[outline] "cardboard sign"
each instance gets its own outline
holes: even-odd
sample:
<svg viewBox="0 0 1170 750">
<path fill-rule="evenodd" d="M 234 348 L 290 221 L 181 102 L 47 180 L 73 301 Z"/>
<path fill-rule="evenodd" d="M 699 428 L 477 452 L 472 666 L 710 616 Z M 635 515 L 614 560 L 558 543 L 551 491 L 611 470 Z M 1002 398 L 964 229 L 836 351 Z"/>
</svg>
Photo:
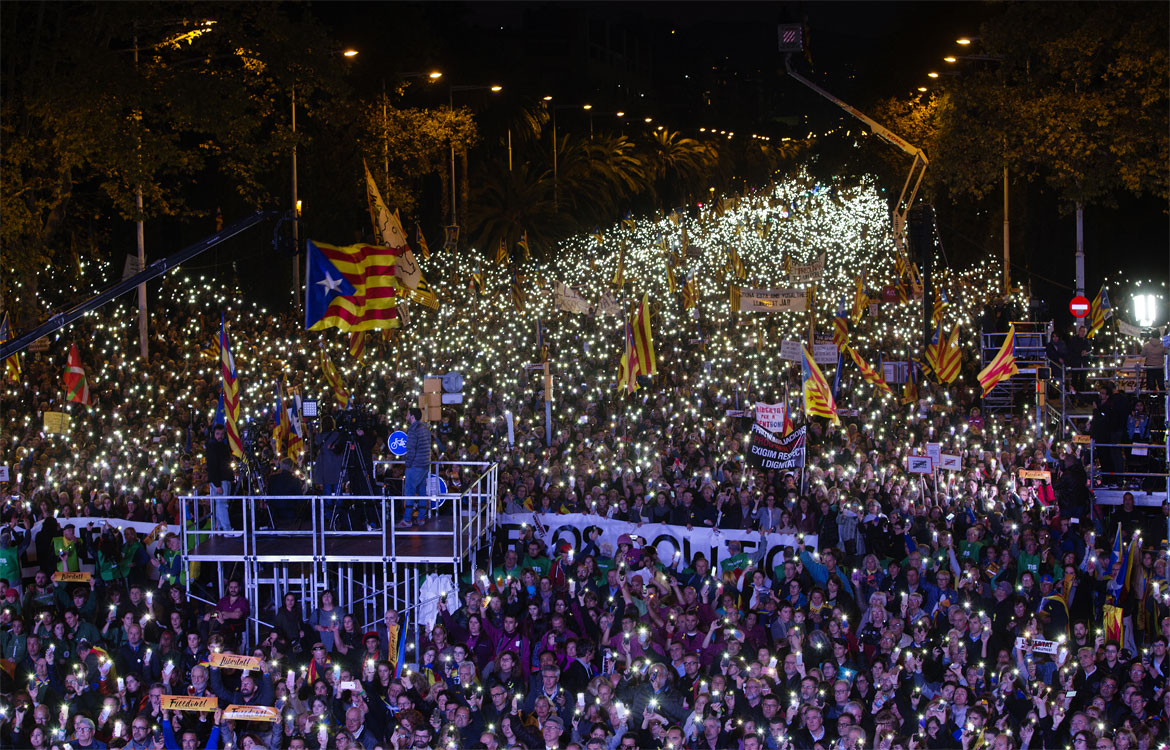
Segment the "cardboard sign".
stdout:
<svg viewBox="0 0 1170 750">
<path fill-rule="evenodd" d="M 1020 469 L 1018 473 L 1020 478 L 1024 480 L 1042 480 L 1051 483 L 1051 472 L 1046 470 L 1030 470 Z"/>
<path fill-rule="evenodd" d="M 839 352 L 834 344 L 814 344 L 812 348 L 813 359 L 816 364 L 821 365 L 828 365 L 837 363 L 839 356 Z"/>
<path fill-rule="evenodd" d="M 161 707 L 165 710 L 202 712 L 203 711 L 215 711 L 218 706 L 218 699 L 215 695 L 201 697 L 177 695 L 163 695 L 161 701 Z"/>
<path fill-rule="evenodd" d="M 9 466 L 7 465 L 0 465 L 0 482 L 6 482 L 10 481 Z"/>
<path fill-rule="evenodd" d="M 743 288 L 740 294 L 740 311 L 771 312 L 804 312 L 807 308 L 807 291 L 802 289 L 781 289 Z"/>
<path fill-rule="evenodd" d="M 941 463 L 941 444 L 928 442 L 926 445 L 926 454 L 931 460 L 934 468 L 939 468 Z"/>
<path fill-rule="evenodd" d="M 81 571 L 76 572 L 66 571 L 58 571 L 52 574 L 52 582 L 79 583 L 88 583 L 92 577 L 92 573 Z"/>
<path fill-rule="evenodd" d="M 244 655 L 240 655 L 225 653 L 214 653 L 210 655 L 209 663 L 212 668 L 229 669 L 256 670 L 260 670 L 260 660 L 255 657 Z"/>
<path fill-rule="evenodd" d="M 820 256 L 812 263 L 804 264 L 792 264 L 790 272 L 790 283 L 795 284 L 816 283 L 821 281 L 824 271 L 826 255 L 822 252 Z"/>
<path fill-rule="evenodd" d="M 932 462 L 929 456 L 907 456 L 907 472 L 917 474 L 931 474 L 933 470 Z"/>
<path fill-rule="evenodd" d="M 71 417 L 68 413 L 46 411 L 43 415 L 43 429 L 45 433 L 68 435 L 71 430 Z"/>
<path fill-rule="evenodd" d="M 1058 653 L 1059 645 L 1056 641 L 1032 639 L 1031 644 L 1033 652 L 1042 654 L 1055 655 Z M 1018 637 L 1016 641 L 1016 650 L 1022 650 L 1027 643 L 1023 637 Z"/>
<path fill-rule="evenodd" d="M 788 340 L 783 340 L 781 344 L 780 358 L 789 361 L 801 361 L 801 342 Z"/>
<path fill-rule="evenodd" d="M 1148 446 L 1142 445 L 1134 445 L 1131 450 L 1131 454 L 1134 456 L 1148 456 Z"/>
<path fill-rule="evenodd" d="M 940 454 L 940 458 L 939 467 L 944 470 L 949 470 L 956 471 L 961 470 L 961 461 L 959 455 L 944 454 Z"/>
<path fill-rule="evenodd" d="M 1072 440 L 1073 444 L 1088 445 L 1091 443 L 1091 437 L 1086 434 L 1079 434 L 1073 436 Z"/>
<path fill-rule="evenodd" d="M 280 720 L 280 713 L 275 707 L 265 706 L 255 706 L 232 704 L 225 709 L 222 718 L 227 720 L 248 721 L 259 721 L 275 723 Z"/>
</svg>

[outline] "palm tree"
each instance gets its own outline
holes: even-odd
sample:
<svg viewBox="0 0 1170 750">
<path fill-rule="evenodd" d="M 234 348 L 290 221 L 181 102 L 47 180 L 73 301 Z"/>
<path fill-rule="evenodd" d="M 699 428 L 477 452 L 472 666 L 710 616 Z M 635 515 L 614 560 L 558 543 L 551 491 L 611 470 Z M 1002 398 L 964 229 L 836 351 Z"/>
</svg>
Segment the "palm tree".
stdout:
<svg viewBox="0 0 1170 750">
<path fill-rule="evenodd" d="M 665 207 L 674 206 L 693 195 L 697 187 L 709 177 L 718 159 L 718 152 L 713 146 L 691 138 L 684 137 L 676 131 L 660 130 L 653 134 L 643 149 L 658 198 Z"/>
</svg>

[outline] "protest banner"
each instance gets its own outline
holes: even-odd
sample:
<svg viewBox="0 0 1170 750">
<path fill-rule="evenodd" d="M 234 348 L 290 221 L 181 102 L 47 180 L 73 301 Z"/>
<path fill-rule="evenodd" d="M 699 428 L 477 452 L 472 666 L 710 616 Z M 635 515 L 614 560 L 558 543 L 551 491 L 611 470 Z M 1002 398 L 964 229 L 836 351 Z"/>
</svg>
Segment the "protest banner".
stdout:
<svg viewBox="0 0 1170 750">
<path fill-rule="evenodd" d="M 224 711 L 222 718 L 227 720 L 248 721 L 260 721 L 274 723 L 280 720 L 280 713 L 275 707 L 267 706 L 258 706 L 231 704 Z"/>
<path fill-rule="evenodd" d="M 591 314 L 592 307 L 586 299 L 578 292 L 567 284 L 558 282 L 555 287 L 554 292 L 554 302 L 557 308 L 564 311 L 580 314 Z"/>
<path fill-rule="evenodd" d="M 740 293 L 740 311 L 773 312 L 804 312 L 807 308 L 807 292 L 803 289 L 783 289 L 743 288 Z"/>
<path fill-rule="evenodd" d="M 599 299 L 596 308 L 596 313 L 621 318 L 623 314 L 622 306 L 617 300 L 615 296 L 609 293 L 604 293 Z"/>
<path fill-rule="evenodd" d="M 802 356 L 801 347 L 801 342 L 797 341 L 783 340 L 781 344 L 780 359 L 791 361 L 800 361 Z"/>
<path fill-rule="evenodd" d="M 812 262 L 807 264 L 792 264 L 790 270 L 790 283 L 797 284 L 819 283 L 822 279 L 825 265 L 826 255 L 822 252 L 820 256 Z"/>
<path fill-rule="evenodd" d="M 785 403 L 775 404 L 769 404 L 758 402 L 755 405 L 755 422 L 770 432 L 779 432 L 782 430 L 786 408 Z"/>
<path fill-rule="evenodd" d="M 162 695 L 161 700 L 161 708 L 165 710 L 202 712 L 203 711 L 215 711 L 218 706 L 218 699 L 215 695 L 201 697 L 180 695 Z"/>
<path fill-rule="evenodd" d="M 806 438 L 806 427 L 803 426 L 785 437 L 781 437 L 763 427 L 757 421 L 752 428 L 747 458 L 748 464 L 756 468 L 780 470 L 803 468 L 805 462 Z"/>
<path fill-rule="evenodd" d="M 499 514 L 497 531 L 510 541 L 518 540 L 526 527 L 535 527 L 537 537 L 551 548 L 563 540 L 576 550 L 582 550 L 587 542 L 592 541 L 600 548 L 607 545 L 616 551 L 618 538 L 624 534 L 636 536 L 640 544 L 655 546 L 660 560 L 668 563 L 678 557 L 680 570 L 688 565 L 697 553 L 702 552 L 716 570 L 720 560 L 731 557 L 727 546 L 730 541 L 741 542 L 743 552 L 751 554 L 763 545 L 767 550 L 761 564 L 762 569 L 771 570 L 785 560 L 784 548 L 796 546 L 796 535 L 767 533 L 762 538 L 759 532 L 707 527 L 688 527 L 665 524 L 637 524 L 594 515 L 578 514 L 524 514 Z M 809 550 L 816 549 L 818 539 L 816 535 L 804 535 L 803 542 Z"/>
<path fill-rule="evenodd" d="M 260 660 L 256 657 L 226 653 L 214 653 L 210 655 L 209 663 L 212 668 L 228 669 L 255 670 L 260 670 Z"/>
</svg>

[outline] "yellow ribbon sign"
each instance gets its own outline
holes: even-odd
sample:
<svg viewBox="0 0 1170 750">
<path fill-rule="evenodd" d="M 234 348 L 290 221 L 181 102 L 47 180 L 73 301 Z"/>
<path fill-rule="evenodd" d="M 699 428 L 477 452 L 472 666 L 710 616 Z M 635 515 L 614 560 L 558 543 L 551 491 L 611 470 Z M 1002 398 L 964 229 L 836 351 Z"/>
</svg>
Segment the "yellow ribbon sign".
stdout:
<svg viewBox="0 0 1170 750">
<path fill-rule="evenodd" d="M 166 710 L 199 712 L 216 710 L 218 706 L 218 698 L 214 696 L 206 696 L 202 697 L 175 695 L 162 695 L 161 707 Z"/>
<path fill-rule="evenodd" d="M 52 582 L 81 583 L 87 583 L 92 579 L 92 574 L 88 572 L 66 571 L 58 571 L 52 574 Z"/>
<path fill-rule="evenodd" d="M 1035 480 L 1037 479 L 1051 482 L 1051 472 L 1046 470 L 1031 470 L 1019 469 L 1019 477 L 1024 480 Z"/>
<path fill-rule="evenodd" d="M 229 669 L 256 670 L 260 670 L 260 659 L 250 656 L 225 653 L 214 653 L 210 655 L 209 663 L 212 668 Z"/>
<path fill-rule="evenodd" d="M 261 721 L 275 723 L 280 720 L 279 712 L 275 707 L 265 706 L 255 706 L 234 704 L 228 706 L 224 711 L 222 718 L 230 720 L 247 721 Z"/>
</svg>

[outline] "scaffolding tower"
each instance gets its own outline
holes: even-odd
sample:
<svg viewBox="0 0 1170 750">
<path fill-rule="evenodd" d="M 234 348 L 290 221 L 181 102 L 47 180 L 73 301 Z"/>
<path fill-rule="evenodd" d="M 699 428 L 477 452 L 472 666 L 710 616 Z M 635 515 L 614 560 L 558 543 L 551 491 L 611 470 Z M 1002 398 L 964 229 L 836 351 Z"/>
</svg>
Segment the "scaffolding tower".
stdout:
<svg viewBox="0 0 1170 750">
<path fill-rule="evenodd" d="M 361 632 L 375 629 L 389 609 L 395 609 L 408 625 L 407 643 L 417 650 L 420 641 L 419 610 L 435 603 L 421 599 L 419 590 L 429 575 L 450 576 L 455 587 L 480 554 L 490 573 L 489 549 L 497 522 L 497 463 L 432 461 L 432 472 L 461 474 L 469 478 L 461 492 L 440 492 L 431 481 L 427 521 L 409 528 L 398 528 L 406 498 L 400 495 L 354 496 L 217 496 L 214 500 L 228 502 L 234 530 L 211 530 L 209 496 L 182 496 L 182 555 L 189 571 L 192 565 L 213 566 L 218 592 L 224 592 L 228 579 L 240 580 L 251 609 L 241 637 L 248 646 L 256 644 L 261 630 L 274 627 L 274 616 L 288 593 L 296 594 L 304 622 L 325 591 L 333 591 L 336 605 L 352 616 Z M 296 520 L 275 529 L 269 510 L 275 503 L 284 503 L 296 512 Z M 214 595 L 194 585 L 189 597 L 215 607 Z M 356 524 L 337 523 L 339 515 L 361 520 Z"/>
</svg>

